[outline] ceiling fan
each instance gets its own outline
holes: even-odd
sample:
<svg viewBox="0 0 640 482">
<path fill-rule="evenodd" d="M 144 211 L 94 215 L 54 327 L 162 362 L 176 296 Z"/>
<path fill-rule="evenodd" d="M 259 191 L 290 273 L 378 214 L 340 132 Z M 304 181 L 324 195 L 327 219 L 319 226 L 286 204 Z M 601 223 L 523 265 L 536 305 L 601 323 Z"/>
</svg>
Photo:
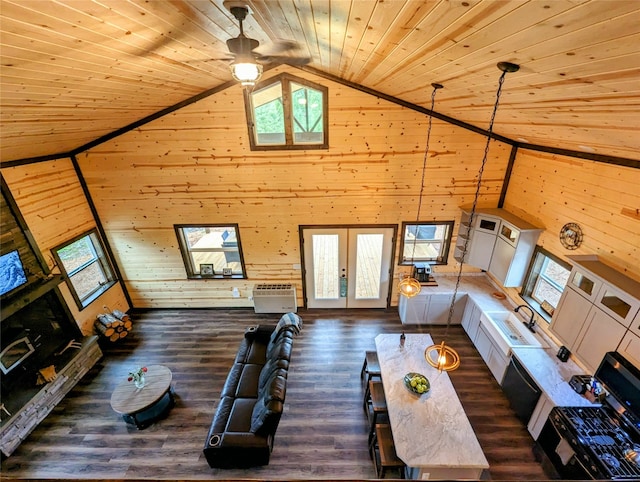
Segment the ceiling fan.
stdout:
<svg viewBox="0 0 640 482">
<path fill-rule="evenodd" d="M 226 6 L 239 23 L 239 35 L 226 41 L 228 50 L 233 57 L 219 60 L 233 60 L 230 66 L 233 77 L 245 86 L 253 86 L 258 81 L 262 74 L 263 64 L 274 63 L 286 63 L 292 65 L 304 65 L 310 62 L 311 58 L 283 54 L 300 50 L 298 43 L 291 40 L 279 40 L 272 43 L 271 48 L 274 53 L 262 54 L 255 50 L 261 45 L 258 40 L 247 37 L 244 33 L 243 22 L 250 12 L 248 7 L 237 2 L 224 2 Z"/>
</svg>

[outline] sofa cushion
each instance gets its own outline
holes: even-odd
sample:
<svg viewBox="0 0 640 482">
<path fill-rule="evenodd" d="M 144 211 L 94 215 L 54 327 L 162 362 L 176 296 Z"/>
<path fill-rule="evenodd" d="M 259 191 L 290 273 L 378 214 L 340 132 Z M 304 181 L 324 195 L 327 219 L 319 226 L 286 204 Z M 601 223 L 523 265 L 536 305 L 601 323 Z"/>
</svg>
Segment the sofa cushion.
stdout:
<svg viewBox="0 0 640 482">
<path fill-rule="evenodd" d="M 273 343 L 270 342 L 267 348 L 265 356 L 265 364 L 267 360 L 272 360 L 283 359 L 288 361 L 290 360 L 293 342 L 293 336 L 290 332 L 286 332 L 277 338 L 277 340 Z"/>
<path fill-rule="evenodd" d="M 242 374 L 237 385 L 236 391 L 234 395 L 238 398 L 257 398 L 259 391 L 259 380 L 263 365 L 249 364 L 245 364 L 242 371 Z"/>
<path fill-rule="evenodd" d="M 265 388 L 263 396 L 257 400 L 253 408 L 251 418 L 250 431 L 254 433 L 271 433 L 275 432 L 281 416 L 286 392 L 286 379 L 279 375 L 272 378 L 271 383 Z"/>
<path fill-rule="evenodd" d="M 249 432 L 252 421 L 252 413 L 256 402 L 256 398 L 236 398 L 233 402 L 232 408 L 230 412 L 226 430 L 226 432 Z"/>
<path fill-rule="evenodd" d="M 234 402 L 234 397 L 222 397 L 219 403 L 211 425 L 210 433 L 221 433 L 225 431 Z"/>
<path fill-rule="evenodd" d="M 254 341 L 246 337 L 241 339 L 240 345 L 237 351 L 235 359 L 235 363 L 244 363 L 248 355 L 250 349 Z"/>
<path fill-rule="evenodd" d="M 245 363 L 258 364 L 262 365 L 266 362 L 267 343 L 256 340 L 254 340 L 251 344 L 248 350 L 244 361 Z"/>
<path fill-rule="evenodd" d="M 245 364 L 236 362 L 231 368 L 228 373 L 223 387 L 221 393 L 221 397 L 229 396 L 230 397 L 235 397 Z"/>
<path fill-rule="evenodd" d="M 264 388 L 266 383 L 269 382 L 274 373 L 282 374 L 283 378 L 287 378 L 287 372 L 289 365 L 288 360 L 280 359 L 273 360 L 269 359 L 262 368 L 260 372 L 258 383 L 258 391 L 262 391 Z"/>
</svg>

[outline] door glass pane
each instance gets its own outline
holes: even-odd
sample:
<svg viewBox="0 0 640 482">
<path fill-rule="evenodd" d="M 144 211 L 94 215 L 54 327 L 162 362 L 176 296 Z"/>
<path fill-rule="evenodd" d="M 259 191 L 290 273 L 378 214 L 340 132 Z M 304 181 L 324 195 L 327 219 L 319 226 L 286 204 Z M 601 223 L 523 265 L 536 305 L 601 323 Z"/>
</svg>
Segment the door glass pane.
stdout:
<svg viewBox="0 0 640 482">
<path fill-rule="evenodd" d="M 356 277 L 355 294 L 355 299 L 378 299 L 380 296 L 380 279 L 383 250 L 383 242 L 384 238 L 383 234 L 357 234 L 357 241 Z"/>
<path fill-rule="evenodd" d="M 629 313 L 631 306 L 615 294 L 607 290 L 601 300 L 601 304 L 602 304 L 624 319 Z"/>
<path fill-rule="evenodd" d="M 594 282 L 577 271 L 574 276 L 572 281 L 573 285 L 580 289 L 588 295 L 592 295 L 594 286 Z"/>
<path fill-rule="evenodd" d="M 315 296 L 316 299 L 335 299 L 339 298 L 339 265 L 338 234 L 320 235 L 315 233 L 312 237 L 313 249 L 313 256 Z"/>
</svg>

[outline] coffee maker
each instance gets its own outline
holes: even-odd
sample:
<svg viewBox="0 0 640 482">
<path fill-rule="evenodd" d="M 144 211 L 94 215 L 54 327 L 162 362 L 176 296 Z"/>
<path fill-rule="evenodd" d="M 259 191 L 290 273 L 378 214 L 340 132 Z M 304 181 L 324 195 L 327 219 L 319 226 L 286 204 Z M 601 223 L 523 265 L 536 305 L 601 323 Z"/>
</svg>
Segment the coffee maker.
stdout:
<svg viewBox="0 0 640 482">
<path fill-rule="evenodd" d="M 430 281 L 432 271 L 430 263 L 414 263 L 414 270 L 413 277 L 421 283 L 426 283 Z"/>
</svg>

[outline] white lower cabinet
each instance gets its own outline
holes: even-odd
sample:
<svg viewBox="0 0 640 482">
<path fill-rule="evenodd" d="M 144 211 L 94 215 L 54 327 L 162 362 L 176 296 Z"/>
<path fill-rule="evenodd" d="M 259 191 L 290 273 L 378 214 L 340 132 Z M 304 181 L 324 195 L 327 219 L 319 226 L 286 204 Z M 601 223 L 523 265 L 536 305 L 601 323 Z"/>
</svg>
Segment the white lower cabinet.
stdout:
<svg viewBox="0 0 640 482">
<path fill-rule="evenodd" d="M 627 331 L 620 344 L 617 351 L 637 367 L 640 368 L 640 337 L 631 332 L 632 331 Z"/>
<path fill-rule="evenodd" d="M 421 293 L 411 299 L 401 295 L 398 304 L 398 310 L 400 318 L 403 324 L 446 324 L 447 322 L 453 293 Z M 454 311 L 451 323 L 460 325 L 467 297 L 466 293 L 458 293 L 454 307 Z"/>
<path fill-rule="evenodd" d="M 427 309 L 429 304 L 429 297 L 426 295 L 419 294 L 411 299 L 401 295 L 399 299 L 398 308 L 401 321 L 406 324 L 414 324 L 423 323 L 426 318 Z"/>
<path fill-rule="evenodd" d="M 469 337 L 472 341 L 476 339 L 477 334 L 480 324 L 480 319 L 482 312 L 475 302 L 469 297 L 467 300 L 461 323 L 465 331 Z"/>
<path fill-rule="evenodd" d="M 542 429 L 548 418 L 550 412 L 555 405 L 544 393 L 542 393 L 527 426 L 529 432 L 536 441 Z"/>
<path fill-rule="evenodd" d="M 502 352 L 498 347 L 494 345 L 492 339 L 481 324 L 480 324 L 474 343 L 478 351 L 490 370 L 496 380 L 501 383 L 508 365 L 509 361 L 508 357 L 502 353 Z"/>
</svg>

